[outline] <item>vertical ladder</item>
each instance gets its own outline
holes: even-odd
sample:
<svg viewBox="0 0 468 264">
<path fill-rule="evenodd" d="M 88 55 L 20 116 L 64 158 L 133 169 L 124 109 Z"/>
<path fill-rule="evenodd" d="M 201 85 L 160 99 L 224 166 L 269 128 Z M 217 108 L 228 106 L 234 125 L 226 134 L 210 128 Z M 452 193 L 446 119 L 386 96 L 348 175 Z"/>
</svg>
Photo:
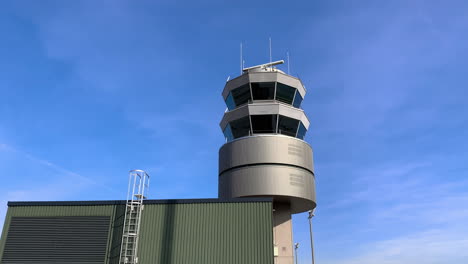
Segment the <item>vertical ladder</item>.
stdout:
<svg viewBox="0 0 468 264">
<path fill-rule="evenodd" d="M 126 209 L 123 229 L 119 264 L 138 264 L 138 242 L 141 219 L 141 214 L 144 208 L 143 201 L 148 196 L 149 182 L 149 176 L 145 171 L 139 170 L 133 170 L 129 172 L 129 180 L 126 204 Z"/>
</svg>

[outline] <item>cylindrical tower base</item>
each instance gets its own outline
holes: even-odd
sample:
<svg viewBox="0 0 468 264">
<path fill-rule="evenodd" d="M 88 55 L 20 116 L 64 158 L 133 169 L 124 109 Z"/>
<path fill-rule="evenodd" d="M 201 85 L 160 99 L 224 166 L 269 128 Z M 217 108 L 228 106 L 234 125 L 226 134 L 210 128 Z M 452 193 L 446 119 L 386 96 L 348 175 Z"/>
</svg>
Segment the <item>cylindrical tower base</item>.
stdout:
<svg viewBox="0 0 468 264">
<path fill-rule="evenodd" d="M 272 197 L 274 202 L 288 204 L 292 214 L 303 212 L 313 209 L 316 205 L 315 198 L 315 181 L 313 172 L 312 149 L 305 141 L 291 137 L 279 135 L 257 135 L 243 138 L 227 143 L 221 147 L 219 157 L 219 198 L 257 197 Z"/>
</svg>

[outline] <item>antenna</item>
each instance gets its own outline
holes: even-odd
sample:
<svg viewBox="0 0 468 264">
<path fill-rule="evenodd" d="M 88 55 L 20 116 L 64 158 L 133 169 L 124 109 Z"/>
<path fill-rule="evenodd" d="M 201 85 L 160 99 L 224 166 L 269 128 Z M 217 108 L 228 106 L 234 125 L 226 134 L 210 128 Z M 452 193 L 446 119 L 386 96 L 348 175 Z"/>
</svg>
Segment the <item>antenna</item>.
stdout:
<svg viewBox="0 0 468 264">
<path fill-rule="evenodd" d="M 287 61 L 288 75 L 290 75 L 290 64 L 289 51 L 287 51 Z"/>
<path fill-rule="evenodd" d="M 272 62 L 272 49 L 271 40 L 271 36 L 269 39 L 269 49 L 270 61 L 270 65 Z"/>
<path fill-rule="evenodd" d="M 243 50 L 242 41 L 240 44 L 240 73 L 242 76 L 243 70 Z"/>
<path fill-rule="evenodd" d="M 244 68 L 243 71 L 247 71 L 257 68 L 264 68 L 271 67 L 275 65 L 283 64 L 284 62 L 284 60 L 280 60 L 278 61 L 277 61 L 265 64 L 253 66 L 248 68 Z"/>
</svg>

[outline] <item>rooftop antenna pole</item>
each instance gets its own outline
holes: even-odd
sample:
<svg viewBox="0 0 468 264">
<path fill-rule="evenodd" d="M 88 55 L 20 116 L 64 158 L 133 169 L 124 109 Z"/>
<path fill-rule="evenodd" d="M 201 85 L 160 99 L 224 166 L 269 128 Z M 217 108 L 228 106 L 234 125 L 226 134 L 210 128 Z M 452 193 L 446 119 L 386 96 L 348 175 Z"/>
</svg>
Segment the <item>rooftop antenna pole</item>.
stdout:
<svg viewBox="0 0 468 264">
<path fill-rule="evenodd" d="M 290 64 L 289 51 L 287 51 L 287 60 L 288 64 L 287 62 L 288 71 L 288 75 L 290 75 Z"/>
<path fill-rule="evenodd" d="M 269 49 L 270 61 L 270 65 L 272 61 L 272 49 L 271 40 L 271 36 L 269 39 Z"/>
<path fill-rule="evenodd" d="M 243 50 L 242 41 L 240 44 L 240 73 L 242 76 L 243 70 Z"/>
</svg>

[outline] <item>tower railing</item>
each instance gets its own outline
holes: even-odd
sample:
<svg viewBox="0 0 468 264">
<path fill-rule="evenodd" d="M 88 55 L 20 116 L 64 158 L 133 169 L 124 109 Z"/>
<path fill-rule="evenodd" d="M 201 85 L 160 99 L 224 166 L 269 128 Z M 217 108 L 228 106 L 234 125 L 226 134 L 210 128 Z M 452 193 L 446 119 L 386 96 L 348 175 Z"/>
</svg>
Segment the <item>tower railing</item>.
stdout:
<svg viewBox="0 0 468 264">
<path fill-rule="evenodd" d="M 129 172 L 129 180 L 127 196 L 124 222 L 120 254 L 119 264 L 138 264 L 138 245 L 140 228 L 142 211 L 144 210 L 143 200 L 147 198 L 148 194 L 150 179 L 149 175 L 145 171 L 139 170 L 133 170 Z"/>
</svg>

